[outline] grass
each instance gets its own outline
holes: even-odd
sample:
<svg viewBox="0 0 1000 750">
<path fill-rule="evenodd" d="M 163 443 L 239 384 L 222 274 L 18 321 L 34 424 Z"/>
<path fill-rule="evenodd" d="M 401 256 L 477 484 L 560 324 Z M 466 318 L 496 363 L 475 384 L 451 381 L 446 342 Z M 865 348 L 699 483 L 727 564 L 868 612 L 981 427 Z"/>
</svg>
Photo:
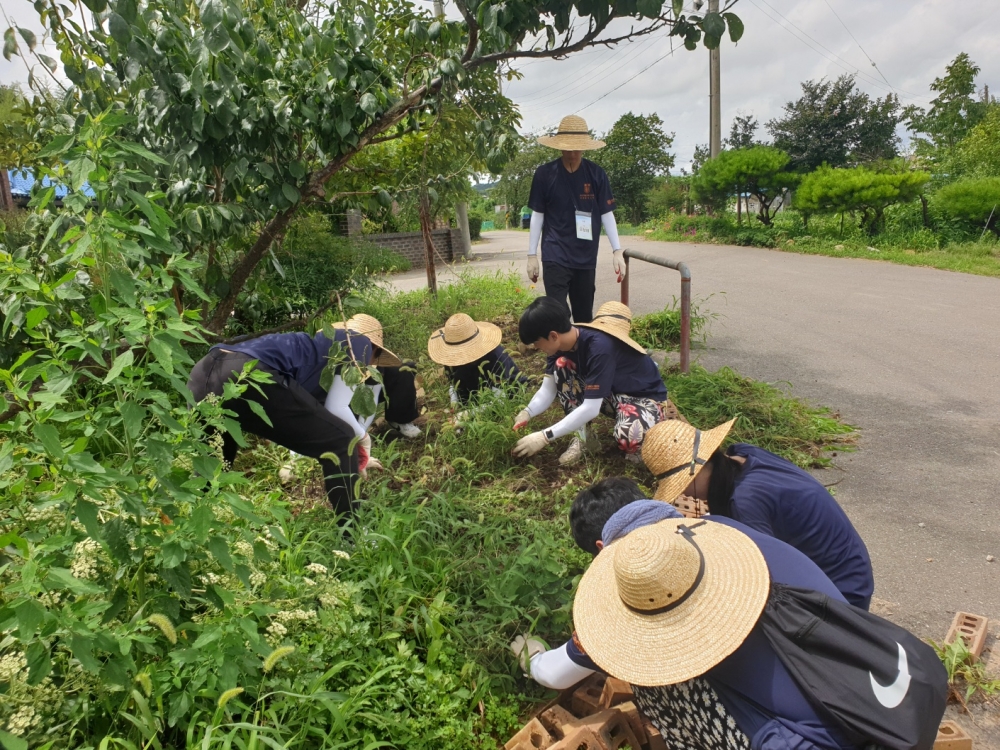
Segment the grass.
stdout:
<svg viewBox="0 0 1000 750">
<path fill-rule="evenodd" d="M 643 235 L 652 240 L 714 243 L 765 247 L 796 253 L 881 260 L 909 266 L 921 266 L 994 277 L 1000 276 L 1000 243 L 994 236 L 943 224 L 933 231 L 922 226 L 922 221 L 913 213 L 919 209 L 912 206 L 895 206 L 888 212 L 886 230 L 872 238 L 862 232 L 847 217 L 842 230 L 839 217 L 811 217 L 807 228 L 796 211 L 781 212 L 776 216 L 772 227 L 765 227 L 754 218 L 745 218 L 740 226 L 730 213 L 720 217 L 671 215 L 646 223 Z"/>
<path fill-rule="evenodd" d="M 639 316 L 633 319 L 631 327 L 631 336 L 635 341 L 648 349 L 674 350 L 679 347 L 681 335 L 681 313 L 678 300 L 675 296 L 671 303 L 661 311 Z M 690 334 L 692 344 L 706 339 L 709 320 L 715 318 L 716 314 L 702 315 L 700 309 L 705 300 L 691 303 Z"/>
</svg>

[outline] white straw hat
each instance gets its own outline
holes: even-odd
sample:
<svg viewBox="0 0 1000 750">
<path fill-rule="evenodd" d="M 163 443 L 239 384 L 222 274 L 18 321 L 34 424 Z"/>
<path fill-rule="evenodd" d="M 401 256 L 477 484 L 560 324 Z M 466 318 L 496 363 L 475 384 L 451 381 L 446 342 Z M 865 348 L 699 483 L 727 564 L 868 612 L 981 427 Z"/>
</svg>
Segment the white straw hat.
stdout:
<svg viewBox="0 0 1000 750">
<path fill-rule="evenodd" d="M 601 550 L 581 579 L 573 605 L 574 626 L 584 650 L 603 670 L 620 679 L 641 686 L 672 685 L 700 676 L 734 652 L 745 640 L 758 620 L 769 595 L 770 579 L 766 561 L 756 544 L 742 532 L 718 522 L 669 519 L 636 530 Z"/>
<path fill-rule="evenodd" d="M 569 151 L 582 151 L 599 149 L 605 146 L 605 142 L 593 139 L 584 118 L 574 115 L 569 115 L 562 119 L 556 132 L 549 136 L 543 136 L 536 139 L 539 144 L 560 150 Z"/>
<path fill-rule="evenodd" d="M 714 452 L 720 446 L 735 423 L 735 419 L 706 431 L 702 431 L 683 421 L 675 419 L 661 422 L 655 425 L 646 432 L 643 442 L 641 456 L 643 461 L 658 483 L 653 499 L 673 502 L 694 479 Z"/>
<path fill-rule="evenodd" d="M 647 354 L 646 348 L 641 345 L 630 337 L 630 329 L 632 318 L 632 312 L 627 306 L 619 302 L 610 301 L 601 305 L 593 319 L 590 323 L 578 323 L 577 326 L 589 328 L 602 331 L 622 341 L 642 354 Z"/>
<path fill-rule="evenodd" d="M 443 328 L 437 330 L 428 340 L 428 354 L 433 361 L 441 365 L 454 367 L 475 362 L 496 348 L 502 339 L 502 330 L 497 326 L 487 322 L 475 321 L 465 313 L 458 313 L 449 317 Z"/>
<path fill-rule="evenodd" d="M 365 314 L 356 314 L 345 322 L 337 322 L 332 325 L 336 328 L 345 329 L 366 337 L 381 351 L 374 358 L 371 364 L 377 367 L 399 367 L 402 363 L 399 357 L 385 347 L 383 341 L 383 330 L 380 322 L 372 316 Z"/>
</svg>

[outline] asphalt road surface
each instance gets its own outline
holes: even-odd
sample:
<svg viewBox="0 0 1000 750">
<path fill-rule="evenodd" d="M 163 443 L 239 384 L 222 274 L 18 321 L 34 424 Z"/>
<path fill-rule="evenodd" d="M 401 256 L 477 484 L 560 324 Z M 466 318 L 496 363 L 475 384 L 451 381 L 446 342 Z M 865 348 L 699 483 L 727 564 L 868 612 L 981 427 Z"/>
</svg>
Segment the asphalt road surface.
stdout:
<svg viewBox="0 0 1000 750">
<path fill-rule="evenodd" d="M 686 262 L 692 271 L 694 297 L 705 311 L 720 315 L 711 325 L 707 345 L 692 355 L 710 370 L 727 364 L 753 379 L 789 382 L 795 395 L 832 408 L 861 430 L 858 452 L 838 455 L 835 468 L 816 473 L 825 484 L 837 482 L 834 493 L 869 546 L 876 582 L 874 609 L 924 637 L 942 640 L 957 609 L 1000 619 L 1000 279 L 865 260 L 811 256 L 754 248 L 652 242 L 625 236 L 625 245 Z M 659 310 L 680 292 L 677 272 L 633 262 L 630 303 L 636 314 Z M 490 232 L 475 247 L 471 269 L 514 268 L 523 274 L 527 232 Z M 596 304 L 619 296 L 612 272 L 610 250 L 602 238 Z M 426 285 L 422 270 L 392 278 L 394 287 L 410 289 Z M 454 275 L 442 268 L 438 278 L 445 284 Z"/>
</svg>

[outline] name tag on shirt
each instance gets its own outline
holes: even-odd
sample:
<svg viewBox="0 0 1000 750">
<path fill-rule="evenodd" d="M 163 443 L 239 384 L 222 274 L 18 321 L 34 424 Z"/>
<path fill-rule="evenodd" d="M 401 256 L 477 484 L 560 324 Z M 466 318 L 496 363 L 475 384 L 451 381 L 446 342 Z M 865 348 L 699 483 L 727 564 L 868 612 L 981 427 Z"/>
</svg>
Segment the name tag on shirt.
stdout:
<svg viewBox="0 0 1000 750">
<path fill-rule="evenodd" d="M 590 212 L 575 211 L 576 227 L 576 235 L 577 239 L 592 241 L 593 237 L 592 216 Z"/>
</svg>

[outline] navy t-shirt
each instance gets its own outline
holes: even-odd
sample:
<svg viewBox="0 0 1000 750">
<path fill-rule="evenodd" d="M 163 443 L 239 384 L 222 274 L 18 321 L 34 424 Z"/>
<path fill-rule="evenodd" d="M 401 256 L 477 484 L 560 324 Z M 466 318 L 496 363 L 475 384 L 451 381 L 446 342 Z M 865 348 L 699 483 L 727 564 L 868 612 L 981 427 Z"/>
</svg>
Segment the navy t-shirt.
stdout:
<svg viewBox="0 0 1000 750">
<path fill-rule="evenodd" d="M 320 379 L 322 371 L 326 365 L 333 342 L 321 331 L 312 336 L 300 332 L 271 334 L 240 343 L 217 345 L 227 350 L 240 352 L 257 359 L 260 363 L 281 375 L 296 381 L 303 388 L 318 399 L 325 398 L 325 392 L 320 387 Z M 350 343 L 355 361 L 366 366 L 372 355 L 372 344 L 367 337 L 351 332 Z M 335 333 L 335 341 L 346 351 L 348 343 L 346 330 L 338 329 Z"/>
<path fill-rule="evenodd" d="M 541 244 L 543 262 L 576 269 L 596 269 L 602 215 L 615 210 L 616 206 L 607 176 L 603 168 L 584 158 L 579 168 L 573 173 L 567 171 L 560 158 L 536 168 L 532 182 L 528 204 L 531 210 L 542 213 L 544 217 Z M 578 239 L 576 233 L 576 210 L 591 213 L 592 241 Z"/>
<path fill-rule="evenodd" d="M 514 362 L 501 345 L 474 362 L 454 367 L 444 367 L 460 401 L 464 403 L 477 391 L 484 386 L 489 387 L 504 382 L 528 384 L 527 378 L 522 375 Z"/>
<path fill-rule="evenodd" d="M 560 352 L 548 358 L 546 373 L 553 374 L 559 360 L 572 368 L 583 381 L 585 398 L 605 398 L 613 394 L 650 398 L 659 402 L 666 400 L 667 391 L 655 362 L 647 355 L 639 352 L 616 338 L 601 331 L 580 327 L 575 350 L 568 352 Z"/>
<path fill-rule="evenodd" d="M 750 527 L 788 543 L 811 559 L 833 582 L 849 603 L 867 610 L 873 593 L 874 583 L 870 557 L 865 544 L 842 509 L 822 484 L 801 468 L 761 448 L 746 444 L 735 444 L 728 449 L 728 454 L 742 456 L 745 460 L 736 482 L 732 500 L 732 517 Z"/>
</svg>

